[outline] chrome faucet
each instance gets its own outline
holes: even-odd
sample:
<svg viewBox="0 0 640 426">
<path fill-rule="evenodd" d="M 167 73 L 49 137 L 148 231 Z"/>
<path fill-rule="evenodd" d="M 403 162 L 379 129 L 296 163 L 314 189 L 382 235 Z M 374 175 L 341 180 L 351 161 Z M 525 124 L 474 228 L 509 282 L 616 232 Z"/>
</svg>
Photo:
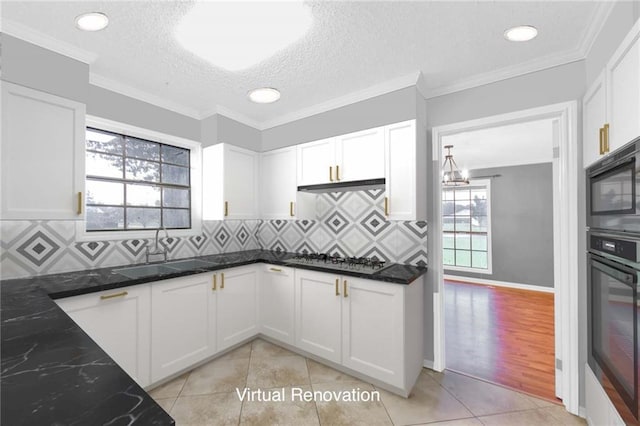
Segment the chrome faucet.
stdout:
<svg viewBox="0 0 640 426">
<path fill-rule="evenodd" d="M 165 238 L 169 238 L 168 233 L 164 226 L 157 229 L 155 235 L 155 241 L 154 248 L 151 252 L 149 249 L 149 244 L 146 245 L 146 263 L 149 263 L 149 255 L 158 255 L 163 254 L 165 263 L 167 260 L 167 249 L 163 246 L 161 249 L 159 246 L 159 234 L 160 230 L 163 230 L 165 234 Z"/>
</svg>

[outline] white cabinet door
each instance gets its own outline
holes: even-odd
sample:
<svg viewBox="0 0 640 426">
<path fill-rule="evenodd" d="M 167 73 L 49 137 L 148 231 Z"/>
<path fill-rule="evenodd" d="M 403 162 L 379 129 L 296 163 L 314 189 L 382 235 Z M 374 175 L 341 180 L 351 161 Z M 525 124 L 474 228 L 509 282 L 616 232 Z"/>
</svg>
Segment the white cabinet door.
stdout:
<svg viewBox="0 0 640 426">
<path fill-rule="evenodd" d="M 624 40 L 607 65 L 606 69 L 607 77 L 607 110 L 609 123 L 608 152 L 612 151 L 629 142 L 640 135 L 640 24 L 637 24 Z"/>
<path fill-rule="evenodd" d="M 404 373 L 403 365 L 404 329 L 403 286 L 343 276 L 342 283 L 343 320 L 342 325 L 342 365 L 398 387 L 403 387 Z"/>
<path fill-rule="evenodd" d="M 259 297 L 259 322 L 261 329 L 261 333 L 285 343 L 294 345 L 294 269 L 276 265 L 260 265 L 261 272 L 260 279 L 260 284 L 258 289 Z"/>
<path fill-rule="evenodd" d="M 296 346 L 308 352 L 337 363 L 341 362 L 341 304 L 342 300 L 339 276 L 325 273 L 299 269 L 295 270 L 296 285 L 295 289 L 296 295 Z"/>
<path fill-rule="evenodd" d="M 81 194 L 84 190 L 85 105 L 74 101 L 2 81 L 2 141 L 0 150 L 2 207 L 1 214 L 4 219 L 78 219 L 83 219 Z"/>
<path fill-rule="evenodd" d="M 149 361 L 150 345 L 151 297 L 149 284 L 134 286 L 56 300 L 57 304 L 113 359 L 141 386 L 147 386 L 150 382 L 150 365 Z"/>
<path fill-rule="evenodd" d="M 587 167 L 599 159 L 600 156 L 604 154 L 604 149 L 602 135 L 602 128 L 606 121 L 606 92 L 605 73 L 603 72 L 587 91 L 583 99 L 583 161 L 584 167 Z"/>
<path fill-rule="evenodd" d="M 385 169 L 386 189 L 385 214 L 389 220 L 417 220 L 417 215 L 416 160 L 416 124 L 414 119 L 404 122 L 398 123 L 384 127 L 385 137 L 386 165 Z"/>
<path fill-rule="evenodd" d="M 266 219 L 292 219 L 295 215 L 295 205 L 297 189 L 297 151 L 296 146 L 262 153 L 260 159 L 260 169 L 261 173 L 260 186 L 260 198 L 261 218 Z"/>
<path fill-rule="evenodd" d="M 383 178 L 385 175 L 385 156 L 384 127 L 378 127 L 341 136 L 336 138 L 336 162 L 338 169 L 336 169 L 335 176 L 338 181 L 353 181 L 378 178 Z"/>
<path fill-rule="evenodd" d="M 223 350 L 258 333 L 257 308 L 257 295 L 258 275 L 256 267 L 250 266 L 234 268 L 215 273 L 218 277 L 217 304 L 217 329 L 218 351 Z"/>
<path fill-rule="evenodd" d="M 230 145 L 225 144 L 224 169 L 225 206 L 224 209 L 226 219 L 254 219 L 258 218 L 258 187 L 257 183 L 259 158 L 257 153 Z"/>
<path fill-rule="evenodd" d="M 297 163 L 298 177 L 297 182 L 298 186 L 327 183 L 336 179 L 335 142 L 335 137 L 297 145 Z"/>
<path fill-rule="evenodd" d="M 216 353 L 216 312 L 216 296 L 214 290 L 213 273 L 207 273 L 156 282 L 151 285 L 152 303 L 151 348 L 152 382 L 156 382 L 190 366 Z"/>
</svg>

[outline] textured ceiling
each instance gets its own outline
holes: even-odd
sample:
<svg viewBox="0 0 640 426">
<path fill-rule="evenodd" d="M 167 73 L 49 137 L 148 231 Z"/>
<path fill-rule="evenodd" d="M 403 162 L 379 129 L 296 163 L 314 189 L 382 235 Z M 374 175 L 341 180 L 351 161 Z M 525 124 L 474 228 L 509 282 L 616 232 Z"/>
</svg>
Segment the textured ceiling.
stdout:
<svg viewBox="0 0 640 426">
<path fill-rule="evenodd" d="M 259 123 L 272 122 L 278 118 L 387 81 L 421 71 L 424 77 L 424 90 L 429 91 L 465 81 L 501 69 L 528 66 L 533 62 L 553 65 L 575 59 L 601 10 L 597 2 L 500 2 L 496 1 L 450 2 L 308 2 L 313 18 L 312 27 L 303 38 L 255 66 L 239 72 L 230 72 L 213 66 L 182 48 L 172 36 L 172 30 L 181 17 L 193 6 L 193 2 L 149 1 L 123 2 L 63 1 L 65 2 L 2 2 L 3 18 L 97 55 L 91 66 L 92 73 L 154 95 L 203 114 L 222 106 Z M 77 30 L 74 25 L 74 17 L 86 11 L 102 11 L 110 17 L 110 25 L 103 31 L 88 33 Z M 502 38 L 505 28 L 527 23 L 539 28 L 539 37 L 528 43 L 509 43 Z M 247 90 L 261 86 L 277 87 L 282 93 L 281 101 L 270 105 L 254 105 L 246 99 Z M 211 40 L 211 43 L 233 43 L 228 40 Z"/>
</svg>

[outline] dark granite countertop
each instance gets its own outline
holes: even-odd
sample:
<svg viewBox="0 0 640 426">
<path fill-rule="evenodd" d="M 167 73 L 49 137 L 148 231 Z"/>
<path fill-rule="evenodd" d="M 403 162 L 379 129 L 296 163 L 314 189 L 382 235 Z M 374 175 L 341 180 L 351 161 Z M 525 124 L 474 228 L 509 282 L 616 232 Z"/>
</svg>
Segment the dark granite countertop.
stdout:
<svg viewBox="0 0 640 426">
<path fill-rule="evenodd" d="M 95 292 L 255 263 L 266 263 L 336 273 L 336 271 L 310 265 L 292 265 L 284 262 L 295 254 L 262 250 L 253 250 L 193 258 L 210 262 L 210 267 L 133 279 L 114 273 L 114 267 L 20 279 L 0 281 L 1 355 L 1 412 L 0 423 L 10 425 L 97 425 L 101 424 L 120 425 L 173 425 L 174 420 L 79 327 L 51 300 L 54 299 Z M 339 274 L 399 284 L 409 284 L 426 272 L 427 268 L 394 264 L 372 275 L 340 270 Z"/>
</svg>

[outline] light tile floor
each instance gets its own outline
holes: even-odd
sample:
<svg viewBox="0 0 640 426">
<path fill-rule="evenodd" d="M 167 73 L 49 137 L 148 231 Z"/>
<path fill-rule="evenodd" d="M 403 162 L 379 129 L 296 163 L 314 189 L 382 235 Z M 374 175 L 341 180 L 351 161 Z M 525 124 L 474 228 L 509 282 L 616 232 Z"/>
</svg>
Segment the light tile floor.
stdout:
<svg viewBox="0 0 640 426">
<path fill-rule="evenodd" d="M 427 369 L 423 370 L 410 397 L 405 399 L 380 389 L 381 401 L 367 402 L 347 402 L 325 401 L 308 402 L 292 401 L 288 398 L 283 402 L 241 401 L 236 391 L 245 387 L 264 390 L 285 388 L 285 395 L 289 396 L 292 387 L 315 391 L 376 390 L 374 386 L 260 339 L 256 339 L 151 391 L 150 395 L 175 419 L 178 426 L 237 425 L 417 425 L 425 424 L 458 426 L 485 425 L 586 425 L 585 421 L 566 412 L 563 407 L 504 388 L 452 372 L 438 373 Z"/>
</svg>

